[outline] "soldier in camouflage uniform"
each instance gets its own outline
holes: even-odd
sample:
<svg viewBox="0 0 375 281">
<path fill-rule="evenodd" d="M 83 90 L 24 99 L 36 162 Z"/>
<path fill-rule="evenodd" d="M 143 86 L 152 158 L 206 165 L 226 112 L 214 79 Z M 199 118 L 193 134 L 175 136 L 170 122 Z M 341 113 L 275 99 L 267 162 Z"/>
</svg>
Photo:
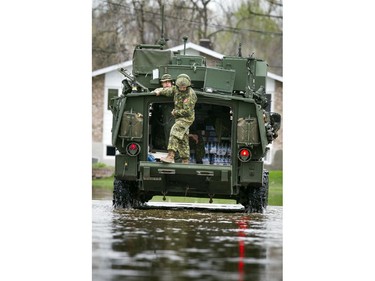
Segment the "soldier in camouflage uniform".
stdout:
<svg viewBox="0 0 375 281">
<path fill-rule="evenodd" d="M 163 113 L 164 137 L 165 145 L 167 148 L 169 141 L 170 131 L 175 121 L 173 116 L 170 112 L 174 109 L 172 104 L 162 104 L 159 106 L 161 106 Z M 169 74 L 165 74 L 161 76 L 160 82 L 163 88 L 158 88 L 153 92 L 157 91 L 172 87 L 173 83 L 173 80 L 171 75 Z"/>
<path fill-rule="evenodd" d="M 161 83 L 163 88 L 168 88 L 172 86 L 172 80 L 173 80 L 170 74 L 164 74 L 161 78 L 160 83 Z"/>
<path fill-rule="evenodd" d="M 194 109 L 197 101 L 197 97 L 193 89 L 190 88 L 191 84 L 191 81 L 189 76 L 185 74 L 180 74 L 176 80 L 176 85 L 168 88 L 162 89 L 159 88 L 154 90 L 154 91 L 157 96 L 162 95 L 169 97 L 174 96 L 174 109 L 172 110 L 172 114 L 175 118 L 175 122 L 171 129 L 170 134 L 168 148 L 168 153 L 167 157 L 161 159 L 162 162 L 167 163 L 174 163 L 174 157 L 176 152 L 178 151 L 182 159 L 182 163 L 187 164 L 189 163 L 190 150 L 189 143 L 189 128 L 195 120 L 195 113 Z"/>
<path fill-rule="evenodd" d="M 154 146 L 158 149 L 167 149 L 170 132 L 171 128 L 175 122 L 175 118 L 172 116 L 171 112 L 175 106 L 171 103 L 155 103 L 153 106 L 153 115 L 152 119 L 153 123 L 152 126 L 153 132 L 152 134 L 153 138 L 152 142 Z M 154 92 L 162 90 L 166 88 L 172 87 L 173 83 L 173 79 L 170 74 L 165 74 L 160 78 L 160 82 L 162 87 L 155 89 Z"/>
</svg>

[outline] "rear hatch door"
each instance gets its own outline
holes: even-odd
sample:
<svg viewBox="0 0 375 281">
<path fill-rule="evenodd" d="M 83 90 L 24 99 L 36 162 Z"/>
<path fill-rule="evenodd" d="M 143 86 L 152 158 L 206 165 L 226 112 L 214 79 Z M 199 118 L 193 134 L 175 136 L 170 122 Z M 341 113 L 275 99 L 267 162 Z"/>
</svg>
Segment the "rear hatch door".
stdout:
<svg viewBox="0 0 375 281">
<path fill-rule="evenodd" d="M 204 194 L 222 194 L 229 195 L 233 194 L 232 185 L 231 172 L 232 166 L 228 165 L 215 165 L 193 164 L 185 164 L 179 163 L 169 164 L 158 162 L 140 161 L 140 171 L 141 189 L 155 192 L 159 191 L 163 193 L 166 192 L 172 194 L 196 196 Z"/>
</svg>

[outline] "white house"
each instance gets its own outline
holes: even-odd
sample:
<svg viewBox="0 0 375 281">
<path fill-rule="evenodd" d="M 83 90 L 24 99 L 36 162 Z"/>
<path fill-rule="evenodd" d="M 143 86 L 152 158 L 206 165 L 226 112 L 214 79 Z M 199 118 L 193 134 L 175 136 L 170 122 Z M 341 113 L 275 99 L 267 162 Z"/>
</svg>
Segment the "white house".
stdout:
<svg viewBox="0 0 375 281">
<path fill-rule="evenodd" d="M 125 77 L 117 70 L 121 68 L 127 69 L 128 73 L 132 73 L 132 59 L 122 63 L 103 68 L 92 72 L 92 91 L 93 95 L 92 100 L 92 153 L 93 161 L 98 161 L 114 167 L 114 156 L 109 155 L 113 149 L 111 141 L 112 114 L 107 105 L 108 94 L 120 94 L 122 89 L 122 81 Z M 283 78 L 275 74 L 267 72 L 266 91 L 271 99 L 271 111 L 275 111 L 282 115 L 282 88 Z M 206 62 L 208 66 L 215 66 L 218 60 L 223 59 L 223 55 L 212 50 L 196 44 L 189 42 L 186 45 L 186 55 L 200 55 L 206 57 Z M 282 169 L 282 127 L 279 132 L 279 136 L 270 147 L 270 151 L 265 162 L 270 168 L 277 169 Z M 179 52 L 184 50 L 184 44 L 168 49 L 175 52 Z"/>
</svg>

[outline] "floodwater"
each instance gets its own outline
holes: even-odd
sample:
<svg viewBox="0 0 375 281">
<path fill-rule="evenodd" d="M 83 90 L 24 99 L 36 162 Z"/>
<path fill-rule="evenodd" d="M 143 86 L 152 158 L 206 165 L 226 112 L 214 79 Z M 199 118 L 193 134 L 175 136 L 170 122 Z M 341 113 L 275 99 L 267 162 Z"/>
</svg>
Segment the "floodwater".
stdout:
<svg viewBox="0 0 375 281">
<path fill-rule="evenodd" d="M 126 210 L 113 208 L 110 195 L 94 193 L 92 203 L 92 281 L 119 280 L 138 281 L 142 280 L 153 281 L 207 280 L 270 281 L 282 280 L 282 207 L 269 206 L 264 214 L 244 214 L 237 204 L 235 209 L 228 205 L 216 204 L 199 208 L 193 204 L 187 204 L 153 203 L 148 209 L 136 209 Z"/>
</svg>

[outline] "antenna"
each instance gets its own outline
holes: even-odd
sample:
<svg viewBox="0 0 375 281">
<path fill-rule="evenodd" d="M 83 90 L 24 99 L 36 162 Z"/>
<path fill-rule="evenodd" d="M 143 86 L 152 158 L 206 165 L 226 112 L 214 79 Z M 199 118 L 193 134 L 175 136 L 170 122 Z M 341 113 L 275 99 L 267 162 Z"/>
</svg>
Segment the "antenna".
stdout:
<svg viewBox="0 0 375 281">
<path fill-rule="evenodd" d="M 242 57 L 241 44 L 242 43 L 239 43 L 238 54 L 239 57 Z"/>
<path fill-rule="evenodd" d="M 186 52 L 186 43 L 188 39 L 188 37 L 186 36 L 183 37 L 184 45 L 184 56 Z"/>
<path fill-rule="evenodd" d="M 162 5 L 161 8 L 161 37 L 158 42 L 161 46 L 164 46 L 169 39 L 164 38 L 164 5 Z"/>
<path fill-rule="evenodd" d="M 161 18 L 162 22 L 161 29 L 161 38 L 164 39 L 164 5 L 162 5 L 161 10 L 162 8 L 161 13 Z"/>
</svg>

